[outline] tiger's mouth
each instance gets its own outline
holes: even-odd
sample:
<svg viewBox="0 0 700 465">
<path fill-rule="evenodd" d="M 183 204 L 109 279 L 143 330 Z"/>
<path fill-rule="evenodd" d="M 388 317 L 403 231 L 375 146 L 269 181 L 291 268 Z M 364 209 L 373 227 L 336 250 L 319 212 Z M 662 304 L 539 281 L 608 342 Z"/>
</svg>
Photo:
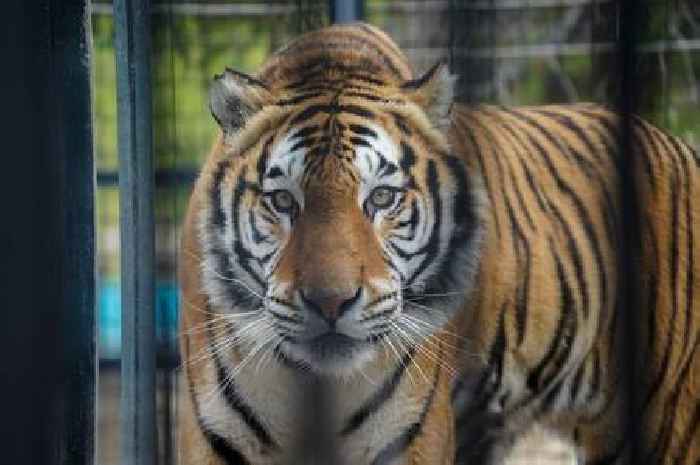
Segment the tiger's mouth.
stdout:
<svg viewBox="0 0 700 465">
<path fill-rule="evenodd" d="M 351 352 L 358 342 L 354 339 L 344 334 L 333 331 L 329 331 L 310 340 L 308 344 L 312 351 L 322 357 L 329 356 Z"/>
<path fill-rule="evenodd" d="M 357 339 L 334 330 L 330 330 L 307 340 L 288 340 L 281 349 L 285 356 L 292 361 L 300 364 L 320 374 L 348 374 L 372 357 L 374 348 L 372 343 L 362 339 Z"/>
</svg>

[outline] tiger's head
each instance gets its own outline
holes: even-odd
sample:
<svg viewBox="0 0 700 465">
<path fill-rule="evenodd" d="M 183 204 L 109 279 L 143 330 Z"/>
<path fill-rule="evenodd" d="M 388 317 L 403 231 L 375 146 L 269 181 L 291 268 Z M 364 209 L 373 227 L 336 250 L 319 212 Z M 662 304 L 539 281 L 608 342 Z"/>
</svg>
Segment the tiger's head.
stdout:
<svg viewBox="0 0 700 465">
<path fill-rule="evenodd" d="M 204 255 L 202 271 L 204 288 L 214 309 L 236 318 L 236 337 L 251 351 L 273 350 L 284 359 L 324 374 L 349 374 L 384 350 L 405 351 L 442 327 L 464 303 L 472 286 L 478 261 L 481 226 L 475 184 L 462 161 L 451 155 L 444 133 L 452 97 L 453 79 L 441 63 L 416 80 L 412 78 L 405 58 L 389 38 L 373 27 L 362 25 L 336 26 L 307 34 L 276 54 L 255 78 L 229 69 L 215 79 L 210 95 L 211 112 L 222 129 L 221 140 L 199 182 L 207 192 L 199 221 L 199 235 Z"/>
</svg>

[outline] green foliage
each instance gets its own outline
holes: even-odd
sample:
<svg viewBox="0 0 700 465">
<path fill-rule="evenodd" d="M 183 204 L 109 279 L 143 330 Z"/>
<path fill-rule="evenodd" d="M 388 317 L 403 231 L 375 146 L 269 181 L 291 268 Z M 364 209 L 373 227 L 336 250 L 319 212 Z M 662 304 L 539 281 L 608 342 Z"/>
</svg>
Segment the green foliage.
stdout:
<svg viewBox="0 0 700 465">
<path fill-rule="evenodd" d="M 153 83 L 154 151 L 157 170 L 197 171 L 211 146 L 218 129 L 207 107 L 207 93 L 212 77 L 228 67 L 253 74 L 273 51 L 301 32 L 328 24 L 327 2 L 322 0 L 298 0 L 293 2 L 273 2 L 293 7 L 293 13 L 268 16 L 197 16 L 167 13 L 166 8 L 153 16 Z M 541 104 L 576 100 L 615 103 L 611 89 L 616 81 L 610 70 L 615 58 L 614 51 L 535 55 L 526 47 L 546 45 L 570 11 L 562 6 L 546 9 L 520 9 L 479 12 L 473 17 L 463 16 L 470 26 L 482 26 L 470 32 L 469 50 L 487 50 L 492 47 L 506 55 L 492 60 L 486 56 L 477 60 L 487 79 L 499 78 L 495 71 L 509 67 L 518 71 L 501 89 L 486 81 L 494 89 L 485 100 L 513 104 Z M 700 118 L 699 99 L 700 51 L 646 50 L 640 56 L 639 78 L 643 85 L 638 105 L 644 117 L 695 145 L 700 144 Z M 95 138 L 98 170 L 115 172 L 118 166 L 116 88 L 112 15 L 97 14 L 92 17 Z M 118 255 L 113 244 L 118 223 L 118 194 L 115 188 L 101 188 L 98 193 L 100 269 L 106 276 L 114 277 L 118 271 Z M 399 42 L 422 48 L 421 37 L 409 37 L 408 32 L 420 17 L 391 8 L 387 0 L 366 0 L 367 20 L 390 32 Z M 692 38 L 688 21 L 679 21 L 666 1 L 652 3 L 640 36 L 645 45 L 668 39 L 674 28 Z M 566 44 L 614 40 L 610 11 L 602 4 L 594 9 L 561 41 Z M 191 185 L 157 189 L 156 206 L 157 224 L 173 230 L 181 222 Z M 441 30 L 440 24 L 426 24 L 419 33 Z M 681 0 L 678 4 L 687 9 L 690 0 Z M 469 67 L 460 72 L 476 72 Z M 524 50 L 531 54 L 517 55 Z"/>
</svg>

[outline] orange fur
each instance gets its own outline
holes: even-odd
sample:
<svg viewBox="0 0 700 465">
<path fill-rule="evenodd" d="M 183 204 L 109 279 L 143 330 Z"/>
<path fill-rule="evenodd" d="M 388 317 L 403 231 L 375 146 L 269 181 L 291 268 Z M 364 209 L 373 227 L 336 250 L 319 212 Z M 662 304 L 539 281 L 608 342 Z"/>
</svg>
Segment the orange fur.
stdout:
<svg viewBox="0 0 700 465">
<path fill-rule="evenodd" d="M 295 124 L 294 117 L 312 107 L 362 107 L 388 136 L 411 147 L 417 158 L 412 172 L 417 186 L 428 190 L 432 165 L 444 190 L 456 183 L 443 161 L 455 156 L 464 163 L 484 233 L 474 287 L 464 305 L 439 332 L 425 339 L 409 362 L 408 375 L 399 382 L 391 402 L 406 402 L 405 412 L 413 422 L 421 405 L 427 406 L 419 432 L 401 455 L 401 463 L 415 465 L 454 464 L 458 447 L 460 460 L 503 461 L 510 454 L 509 444 L 540 426 L 571 442 L 588 464 L 623 459 L 629 450 L 622 431 L 628 399 L 620 386 L 623 367 L 632 361 L 619 359 L 622 328 L 616 315 L 620 286 L 620 176 L 634 175 L 642 225 L 638 232 L 642 240 L 641 256 L 635 257 L 641 281 L 638 313 L 644 346 L 637 348 L 644 436 L 639 452 L 653 464 L 696 464 L 700 456 L 700 238 L 695 235 L 700 223 L 700 161 L 690 148 L 641 120 L 633 119 L 634 173 L 619 173 L 617 159 L 619 122 L 614 113 L 592 104 L 511 109 L 452 106 L 449 129 L 437 126 L 442 115 L 430 105 L 445 105 L 435 94 L 451 79 L 439 70 L 415 91 L 405 84 L 414 78 L 402 53 L 384 33 L 367 25 L 334 26 L 302 36 L 270 59 L 259 74 L 258 109 L 248 116 L 241 130 L 223 136 L 216 142 L 193 192 L 183 232 L 180 277 L 183 298 L 181 347 L 189 393 L 180 415 L 182 464 L 231 465 L 212 445 L 198 422 L 195 393 L 217 380 L 212 357 L 191 361 L 212 342 L 201 328 L 226 309 L 217 308 L 202 279 L 206 255 L 204 233 L 212 217 L 212 191 L 220 188 L 222 196 L 234 191 L 243 178 L 252 184 L 268 139 L 272 147 L 301 124 L 327 126 L 330 141 L 316 140 L 308 143 L 338 156 L 319 159 L 316 174 L 304 179 L 305 206 L 285 244 L 275 276 L 289 285 L 288 296 L 310 285 L 337 291 L 323 304 L 334 310 L 360 286 L 388 275 L 379 238 L 391 225 L 377 233 L 356 204 L 358 173 L 343 164 L 352 157 L 354 142 L 342 128 L 362 124 L 369 118 L 358 113 L 317 113 Z M 285 450 L 256 444 L 246 431 L 235 430 L 226 439 L 253 465 L 285 461 Z M 488 403 L 480 410 L 456 410 L 449 393 L 462 378 Z M 365 366 L 368 374 L 387 376 L 396 366 L 388 348 Z M 351 465 L 373 463 L 363 446 L 349 440 Z M 244 359 L 245 351 L 234 345 L 224 353 L 234 367 Z M 372 427 L 393 435 L 391 420 L 372 417 Z M 493 415 L 501 417 L 500 430 L 481 436 Z M 341 398 L 355 394 L 345 383 L 331 384 Z M 251 209 L 255 198 L 243 194 L 241 202 Z M 263 419 L 264 425 L 276 431 L 273 419 Z M 374 442 L 392 439 L 370 436 Z"/>
</svg>

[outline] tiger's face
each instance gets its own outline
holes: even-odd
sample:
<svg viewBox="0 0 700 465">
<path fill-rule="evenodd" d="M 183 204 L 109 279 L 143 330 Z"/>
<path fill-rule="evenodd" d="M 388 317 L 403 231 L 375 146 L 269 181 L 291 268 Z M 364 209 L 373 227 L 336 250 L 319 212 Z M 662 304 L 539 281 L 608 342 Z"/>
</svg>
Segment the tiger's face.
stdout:
<svg viewBox="0 0 700 465">
<path fill-rule="evenodd" d="M 477 263 L 480 225 L 473 182 L 461 161 L 451 156 L 443 140 L 418 105 L 396 95 L 380 104 L 340 90 L 316 97 L 290 108 L 277 104 L 275 124 L 262 125 L 258 115 L 241 125 L 221 126 L 232 136 L 226 152 L 213 173 L 210 203 L 201 223 L 205 253 L 204 280 L 207 293 L 218 310 L 238 315 L 235 334 L 252 352 L 267 350 L 288 361 L 327 374 L 350 374 L 384 350 L 400 357 L 443 326 L 461 306 L 470 289 Z M 217 95 L 236 88 L 231 82 L 212 94 L 212 109 L 219 122 L 226 121 L 230 98 L 217 113 Z"/>
</svg>

